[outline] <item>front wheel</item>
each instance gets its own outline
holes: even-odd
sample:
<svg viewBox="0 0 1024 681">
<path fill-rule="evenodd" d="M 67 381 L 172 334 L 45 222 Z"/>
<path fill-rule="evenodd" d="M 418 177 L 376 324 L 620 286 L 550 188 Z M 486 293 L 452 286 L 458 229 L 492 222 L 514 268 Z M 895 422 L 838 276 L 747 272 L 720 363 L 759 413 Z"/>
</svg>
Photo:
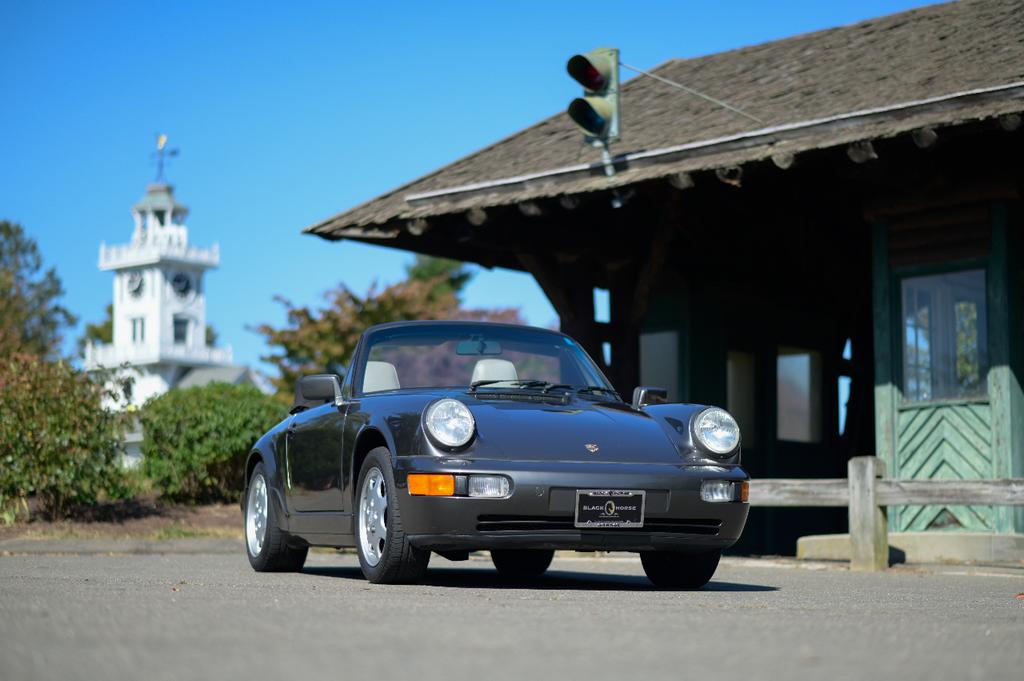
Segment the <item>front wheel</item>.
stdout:
<svg viewBox="0 0 1024 681">
<path fill-rule="evenodd" d="M 262 462 L 256 465 L 250 478 L 247 490 L 245 520 L 245 534 L 247 554 L 251 565 L 257 572 L 296 572 L 302 569 L 308 553 L 308 547 L 294 547 L 288 545 L 288 537 L 278 526 L 275 507 L 271 499 L 264 467 Z"/>
<path fill-rule="evenodd" d="M 668 551 L 642 551 L 640 555 L 643 567 L 648 578 L 654 585 L 665 588 L 697 589 L 705 585 L 714 576 L 722 553 L 718 551 L 694 555 Z"/>
<path fill-rule="evenodd" d="M 495 549 L 490 551 L 492 560 L 500 575 L 504 577 L 516 579 L 526 579 L 539 577 L 547 570 L 551 563 L 554 555 L 554 550 L 517 550 L 507 549 L 501 550 Z"/>
<path fill-rule="evenodd" d="M 389 451 L 386 447 L 378 447 L 370 452 L 362 466 L 358 484 L 357 551 L 362 571 L 367 580 L 374 583 L 409 583 L 418 581 L 425 575 L 430 557 L 430 551 L 416 548 L 410 544 L 404 532 Z"/>
</svg>

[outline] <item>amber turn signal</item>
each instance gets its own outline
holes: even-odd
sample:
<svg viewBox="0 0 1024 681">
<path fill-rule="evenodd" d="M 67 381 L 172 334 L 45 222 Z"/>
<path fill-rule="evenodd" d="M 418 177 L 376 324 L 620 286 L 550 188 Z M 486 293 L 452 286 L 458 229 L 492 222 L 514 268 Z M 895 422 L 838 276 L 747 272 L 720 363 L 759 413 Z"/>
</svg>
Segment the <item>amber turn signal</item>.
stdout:
<svg viewBox="0 0 1024 681">
<path fill-rule="evenodd" d="M 740 488 L 739 501 L 747 503 L 749 498 L 749 481 L 742 481 Z"/>
<path fill-rule="evenodd" d="M 408 487 L 410 495 L 445 496 L 450 496 L 454 495 L 455 487 L 454 475 L 445 474 L 410 474 L 408 477 Z"/>
</svg>

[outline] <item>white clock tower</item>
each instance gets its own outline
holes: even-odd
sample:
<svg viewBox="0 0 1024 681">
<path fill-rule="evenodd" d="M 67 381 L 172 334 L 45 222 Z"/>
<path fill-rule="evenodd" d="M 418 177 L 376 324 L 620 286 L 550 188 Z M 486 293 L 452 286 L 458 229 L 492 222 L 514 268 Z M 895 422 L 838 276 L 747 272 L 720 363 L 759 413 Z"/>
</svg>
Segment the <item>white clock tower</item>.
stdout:
<svg viewBox="0 0 1024 681">
<path fill-rule="evenodd" d="M 114 272 L 113 293 L 113 344 L 86 346 L 85 369 L 116 369 L 126 364 L 133 381 L 131 404 L 137 405 L 178 385 L 184 377 L 196 369 L 230 366 L 232 359 L 231 349 L 210 347 L 206 339 L 206 324 L 204 274 L 219 265 L 219 247 L 215 244 L 210 248 L 190 246 L 185 221 L 188 209 L 175 199 L 172 186 L 161 181 L 149 185 L 145 196 L 133 206 L 134 230 L 129 244 L 100 247 L 99 266 L 101 270 Z"/>
</svg>

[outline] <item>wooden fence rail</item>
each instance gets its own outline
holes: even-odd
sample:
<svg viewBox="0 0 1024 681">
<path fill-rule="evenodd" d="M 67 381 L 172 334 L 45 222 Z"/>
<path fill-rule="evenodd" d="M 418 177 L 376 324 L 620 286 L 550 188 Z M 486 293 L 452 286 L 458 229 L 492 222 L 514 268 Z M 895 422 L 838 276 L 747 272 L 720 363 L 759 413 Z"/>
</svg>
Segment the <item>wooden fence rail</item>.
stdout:
<svg viewBox="0 0 1024 681">
<path fill-rule="evenodd" d="M 750 482 L 749 500 L 752 506 L 779 507 L 848 507 L 851 550 L 851 568 L 857 570 L 880 570 L 887 568 L 889 551 L 886 507 L 900 505 L 999 505 L 1024 506 L 1024 479 L 960 480 L 886 480 L 884 461 L 872 456 L 850 458 L 847 479 L 761 479 Z"/>
</svg>

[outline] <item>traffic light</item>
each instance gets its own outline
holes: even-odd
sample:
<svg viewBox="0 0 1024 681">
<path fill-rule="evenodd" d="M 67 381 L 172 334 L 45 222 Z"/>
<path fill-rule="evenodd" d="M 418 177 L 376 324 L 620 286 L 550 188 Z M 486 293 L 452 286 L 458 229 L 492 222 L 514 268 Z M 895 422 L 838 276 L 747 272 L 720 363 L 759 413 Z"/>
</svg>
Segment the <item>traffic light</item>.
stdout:
<svg viewBox="0 0 1024 681">
<path fill-rule="evenodd" d="M 568 107 L 568 115 L 585 133 L 589 142 L 606 145 L 619 139 L 619 69 L 618 48 L 599 48 L 583 54 L 577 54 L 570 58 L 567 64 L 568 74 L 584 87 L 584 96 L 574 99 Z"/>
</svg>

